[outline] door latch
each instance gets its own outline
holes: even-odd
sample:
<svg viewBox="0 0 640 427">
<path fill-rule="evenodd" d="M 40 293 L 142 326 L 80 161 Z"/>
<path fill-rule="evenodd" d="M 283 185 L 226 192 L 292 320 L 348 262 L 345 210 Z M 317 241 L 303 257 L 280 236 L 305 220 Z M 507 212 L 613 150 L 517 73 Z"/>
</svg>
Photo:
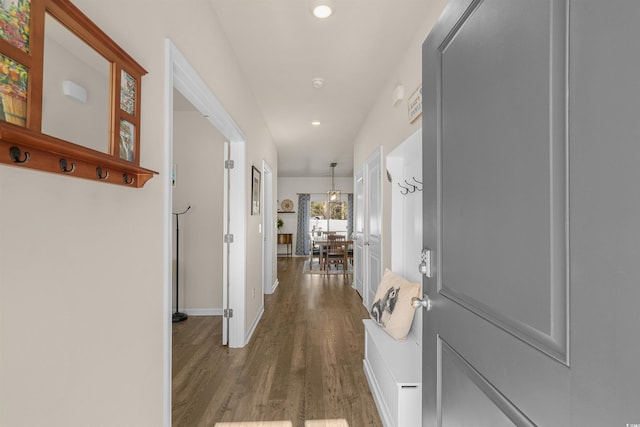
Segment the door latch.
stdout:
<svg viewBox="0 0 640 427">
<path fill-rule="evenodd" d="M 421 261 L 419 265 L 419 269 L 420 273 L 428 278 L 432 278 L 431 257 L 431 250 L 427 248 L 423 248 L 421 254 Z"/>
</svg>

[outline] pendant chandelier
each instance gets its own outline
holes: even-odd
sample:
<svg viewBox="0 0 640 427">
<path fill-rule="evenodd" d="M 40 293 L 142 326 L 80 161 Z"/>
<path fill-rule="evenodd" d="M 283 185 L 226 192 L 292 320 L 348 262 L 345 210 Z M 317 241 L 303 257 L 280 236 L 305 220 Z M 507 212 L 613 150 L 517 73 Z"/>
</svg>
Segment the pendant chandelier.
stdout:
<svg viewBox="0 0 640 427">
<path fill-rule="evenodd" d="M 332 179 L 331 184 L 331 188 L 327 193 L 328 200 L 331 202 L 339 201 L 341 196 L 341 191 L 335 189 L 335 167 L 338 165 L 335 162 L 330 164 L 330 166 L 332 170 L 331 175 Z"/>
</svg>

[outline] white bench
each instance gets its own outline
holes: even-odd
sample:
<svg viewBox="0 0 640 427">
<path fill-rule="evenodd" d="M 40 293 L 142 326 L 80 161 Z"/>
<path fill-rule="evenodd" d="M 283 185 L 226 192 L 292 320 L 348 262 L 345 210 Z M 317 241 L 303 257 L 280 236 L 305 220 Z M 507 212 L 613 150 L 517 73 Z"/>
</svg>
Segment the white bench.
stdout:
<svg viewBox="0 0 640 427">
<path fill-rule="evenodd" d="M 416 340 L 410 335 L 406 341 L 396 341 L 391 337 L 371 319 L 363 320 L 365 328 L 365 357 L 363 361 L 364 370 L 381 418 L 385 427 L 420 427 L 422 412 L 422 350 Z"/>
</svg>

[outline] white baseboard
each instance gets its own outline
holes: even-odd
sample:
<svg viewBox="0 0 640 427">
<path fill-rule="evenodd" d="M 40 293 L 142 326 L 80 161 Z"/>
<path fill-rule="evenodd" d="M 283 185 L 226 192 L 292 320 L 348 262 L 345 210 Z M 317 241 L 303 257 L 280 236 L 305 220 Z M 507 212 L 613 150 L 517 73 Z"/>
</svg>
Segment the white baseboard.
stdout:
<svg viewBox="0 0 640 427">
<path fill-rule="evenodd" d="M 221 308 L 217 308 L 195 309 L 190 309 L 184 308 L 186 309 L 181 310 L 188 315 L 193 316 L 222 316 L 223 314 L 223 309 Z"/>
<path fill-rule="evenodd" d="M 271 293 L 274 293 L 279 284 L 279 279 L 276 278 L 275 282 L 273 284 L 271 291 Z"/>
<path fill-rule="evenodd" d="M 245 345 L 248 344 L 254 331 L 259 323 L 264 312 L 264 304 L 260 309 L 250 328 L 245 337 Z"/>
</svg>

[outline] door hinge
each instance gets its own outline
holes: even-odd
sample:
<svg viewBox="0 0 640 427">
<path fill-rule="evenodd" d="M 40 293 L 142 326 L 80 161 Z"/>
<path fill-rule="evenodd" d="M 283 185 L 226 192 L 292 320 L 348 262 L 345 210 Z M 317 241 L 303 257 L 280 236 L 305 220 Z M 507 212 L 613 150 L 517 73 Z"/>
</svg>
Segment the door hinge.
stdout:
<svg viewBox="0 0 640 427">
<path fill-rule="evenodd" d="M 224 243 L 233 243 L 234 241 L 234 235 L 232 234 L 225 234 L 224 237 Z"/>
<path fill-rule="evenodd" d="M 225 161 L 224 165 L 225 169 L 233 169 L 234 167 L 234 160 L 225 160 Z"/>
<path fill-rule="evenodd" d="M 233 316 L 233 309 L 224 309 L 223 312 L 223 317 L 226 318 L 232 318 Z"/>
</svg>

